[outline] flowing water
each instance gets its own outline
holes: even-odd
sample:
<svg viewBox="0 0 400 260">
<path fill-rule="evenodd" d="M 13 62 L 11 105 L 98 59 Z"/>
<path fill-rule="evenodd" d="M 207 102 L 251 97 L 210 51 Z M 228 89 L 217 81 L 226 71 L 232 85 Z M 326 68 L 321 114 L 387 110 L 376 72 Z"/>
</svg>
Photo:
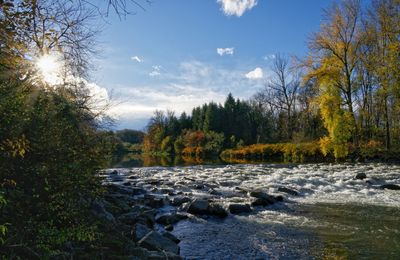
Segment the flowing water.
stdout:
<svg viewBox="0 0 400 260">
<path fill-rule="evenodd" d="M 251 214 L 231 215 L 224 219 L 209 217 L 185 220 L 176 224 L 173 233 L 180 239 L 181 255 L 188 259 L 400 259 L 400 190 L 379 189 L 382 184 L 393 184 L 400 185 L 400 166 L 384 164 L 315 164 L 293 165 L 261 165 L 190 166 L 186 167 L 155 167 L 126 169 L 127 174 L 135 174 L 143 180 L 150 179 L 161 179 L 171 184 L 174 189 L 180 189 L 186 192 L 191 192 L 194 197 L 211 197 L 226 204 L 231 202 L 248 203 L 250 199 L 240 191 L 261 189 L 271 194 L 277 194 L 279 187 L 286 187 L 300 192 L 297 196 L 284 193 L 285 201 L 268 207 L 255 208 Z M 208 189 L 198 190 L 186 183 L 200 183 L 212 188 L 215 195 L 211 195 Z M 365 173 L 368 178 L 363 180 L 354 180 L 356 173 Z"/>
</svg>

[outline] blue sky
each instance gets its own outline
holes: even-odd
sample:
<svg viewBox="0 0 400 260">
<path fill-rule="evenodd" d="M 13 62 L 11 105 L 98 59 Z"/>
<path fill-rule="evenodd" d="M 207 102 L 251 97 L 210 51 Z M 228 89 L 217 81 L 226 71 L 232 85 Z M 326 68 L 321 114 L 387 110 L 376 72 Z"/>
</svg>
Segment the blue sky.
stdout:
<svg viewBox="0 0 400 260">
<path fill-rule="evenodd" d="M 261 88 L 269 73 L 269 67 L 274 54 L 279 53 L 290 55 L 304 56 L 307 52 L 307 40 L 310 33 L 317 31 L 320 25 L 323 13 L 322 9 L 331 5 L 333 1 L 328 0 L 187 0 L 152 0 L 152 5 L 145 5 L 146 11 L 137 10 L 136 15 L 130 15 L 121 20 L 116 17 L 110 17 L 100 36 L 100 56 L 96 61 L 96 69 L 93 79 L 97 85 L 113 94 L 116 104 L 111 112 L 118 117 L 116 129 L 126 128 L 143 129 L 154 110 L 175 110 L 179 116 L 182 111 L 190 112 L 193 107 L 210 101 L 223 102 L 229 91 L 237 98 L 248 98 Z"/>
</svg>

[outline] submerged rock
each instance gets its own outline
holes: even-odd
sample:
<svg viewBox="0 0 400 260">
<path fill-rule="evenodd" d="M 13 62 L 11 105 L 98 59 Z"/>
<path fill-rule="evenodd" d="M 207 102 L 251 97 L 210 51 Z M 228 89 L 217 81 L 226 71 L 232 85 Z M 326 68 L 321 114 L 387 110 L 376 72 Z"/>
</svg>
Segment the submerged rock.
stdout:
<svg viewBox="0 0 400 260">
<path fill-rule="evenodd" d="M 224 218 L 225 217 L 229 214 L 228 213 L 225 208 L 221 205 L 216 203 L 211 203 L 208 208 L 208 210 L 207 208 L 208 214 Z"/>
<path fill-rule="evenodd" d="M 248 213 L 252 211 L 250 205 L 248 204 L 230 204 L 228 208 L 230 212 L 231 213 L 233 214 Z"/>
<path fill-rule="evenodd" d="M 165 251 L 170 252 L 175 254 L 179 254 L 179 246 L 174 242 L 155 231 L 152 231 L 149 233 L 138 242 L 138 245 L 150 250 L 161 251 L 159 252 Z"/>
<path fill-rule="evenodd" d="M 274 203 L 277 201 L 276 197 L 270 195 L 262 191 L 252 191 L 248 194 L 252 197 L 259 199 L 259 202 L 263 201 L 261 200 L 265 201 L 265 203 L 273 204 Z"/>
<path fill-rule="evenodd" d="M 157 217 L 155 221 L 160 224 L 167 226 L 168 225 L 174 224 L 180 221 L 181 220 L 188 218 L 186 217 L 188 216 L 177 213 L 166 213 L 168 214 L 164 214 Z"/>
<path fill-rule="evenodd" d="M 396 190 L 400 190 L 400 186 L 399 185 L 391 184 L 383 184 L 385 185 L 381 185 L 380 188 L 383 189 Z"/>
<path fill-rule="evenodd" d="M 184 203 L 189 202 L 192 200 L 189 197 L 185 196 L 176 196 L 178 197 L 174 197 L 171 201 L 171 205 L 176 206 L 180 206 Z"/>
<path fill-rule="evenodd" d="M 278 190 L 279 192 L 283 192 L 289 194 L 293 196 L 298 196 L 299 194 L 297 190 L 296 192 L 296 190 L 285 187 L 279 187 Z"/>
<path fill-rule="evenodd" d="M 188 207 L 187 212 L 193 214 L 198 214 L 202 215 L 203 214 L 207 214 L 208 212 L 209 203 L 208 200 L 202 199 L 195 199 L 194 201 L 190 203 Z"/>
<path fill-rule="evenodd" d="M 251 204 L 251 206 L 266 206 L 274 204 L 274 202 L 269 199 L 260 198 L 256 198 Z"/>
<path fill-rule="evenodd" d="M 355 177 L 353 178 L 358 180 L 362 180 L 366 178 L 367 178 L 366 174 L 363 172 L 359 173 L 357 173 Z"/>
</svg>

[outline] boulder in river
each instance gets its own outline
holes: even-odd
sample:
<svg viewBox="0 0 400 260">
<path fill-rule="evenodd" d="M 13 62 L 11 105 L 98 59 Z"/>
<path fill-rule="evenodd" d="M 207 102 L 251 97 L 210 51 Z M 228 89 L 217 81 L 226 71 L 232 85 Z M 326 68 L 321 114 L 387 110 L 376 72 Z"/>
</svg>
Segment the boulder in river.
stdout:
<svg viewBox="0 0 400 260">
<path fill-rule="evenodd" d="M 228 214 L 228 213 L 225 208 L 221 205 L 216 203 L 210 203 L 208 209 L 208 214 L 216 216 L 223 218 L 227 216 Z"/>
<path fill-rule="evenodd" d="M 188 207 L 187 212 L 193 214 L 207 214 L 208 212 L 209 203 L 208 200 L 204 199 L 196 199 L 190 203 Z"/>
<path fill-rule="evenodd" d="M 192 200 L 189 197 L 185 196 L 178 196 L 174 197 L 171 201 L 171 205 L 176 206 L 180 206 L 184 203 L 189 202 Z"/>
<path fill-rule="evenodd" d="M 228 208 L 230 212 L 230 213 L 234 214 L 247 213 L 251 212 L 251 208 L 249 204 L 241 204 L 233 203 L 235 204 L 230 204 Z"/>
<path fill-rule="evenodd" d="M 400 190 L 400 186 L 395 184 L 383 184 L 385 185 L 381 185 L 380 188 L 383 189 L 396 190 Z"/>
<path fill-rule="evenodd" d="M 170 252 L 175 254 L 179 254 L 179 246 L 174 242 L 155 231 L 152 231 L 149 233 L 138 242 L 138 245 L 150 250 L 160 251 L 161 252 L 165 251 Z"/>
<path fill-rule="evenodd" d="M 261 198 L 255 198 L 255 199 L 251 204 L 251 206 L 267 206 L 272 204 L 275 202 L 270 201 L 272 200 Z"/>
<path fill-rule="evenodd" d="M 368 178 L 367 177 L 365 173 L 363 172 L 359 172 L 361 173 L 357 173 L 355 177 L 354 178 L 354 179 L 361 180 Z"/>
<path fill-rule="evenodd" d="M 161 215 L 157 217 L 156 218 L 156 222 L 163 225 L 168 226 L 166 225 L 174 224 L 178 222 L 183 219 L 186 219 L 187 217 L 187 216 L 182 214 L 176 213 L 169 213 Z"/>
<path fill-rule="evenodd" d="M 262 191 L 255 190 L 257 191 L 252 191 L 248 194 L 252 197 L 263 200 L 268 201 L 269 201 L 269 204 L 273 204 L 274 203 L 277 201 L 275 197 L 268 194 Z"/>
<path fill-rule="evenodd" d="M 154 195 L 150 194 L 145 194 L 144 198 L 145 202 L 146 205 L 151 207 L 154 208 L 160 208 L 164 206 L 164 199 L 162 197 L 158 197 Z"/>
<path fill-rule="evenodd" d="M 279 192 L 283 192 L 293 196 L 297 196 L 299 195 L 298 191 L 295 190 L 290 188 L 284 187 L 279 187 L 278 190 Z"/>
</svg>

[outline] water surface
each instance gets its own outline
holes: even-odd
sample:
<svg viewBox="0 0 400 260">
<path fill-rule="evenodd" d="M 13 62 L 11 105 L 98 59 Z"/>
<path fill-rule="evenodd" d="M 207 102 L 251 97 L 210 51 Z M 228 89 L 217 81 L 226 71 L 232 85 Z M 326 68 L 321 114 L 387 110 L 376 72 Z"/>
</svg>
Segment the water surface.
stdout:
<svg viewBox="0 0 400 260">
<path fill-rule="evenodd" d="M 284 194 L 285 201 L 269 207 L 256 207 L 252 214 L 230 215 L 224 219 L 209 217 L 181 221 L 175 227 L 173 233 L 180 239 L 181 255 L 189 259 L 361 259 L 400 259 L 400 191 L 379 189 L 382 184 L 400 184 L 400 166 L 384 164 L 310 164 L 296 165 L 261 164 L 257 165 L 229 165 L 170 167 L 151 167 L 126 169 L 127 174 L 134 174 L 143 179 L 160 179 L 172 184 L 176 189 L 191 193 L 193 197 L 208 197 L 227 205 L 231 203 L 250 203 L 250 198 L 241 191 L 260 189 L 272 194 L 278 194 L 278 187 L 287 187 L 299 192 L 298 196 Z M 189 182 L 202 183 L 211 188 L 200 190 L 190 187 Z M 355 180 L 354 176 L 361 171 L 369 177 L 365 180 Z M 212 187 L 215 195 L 209 195 Z"/>
</svg>

